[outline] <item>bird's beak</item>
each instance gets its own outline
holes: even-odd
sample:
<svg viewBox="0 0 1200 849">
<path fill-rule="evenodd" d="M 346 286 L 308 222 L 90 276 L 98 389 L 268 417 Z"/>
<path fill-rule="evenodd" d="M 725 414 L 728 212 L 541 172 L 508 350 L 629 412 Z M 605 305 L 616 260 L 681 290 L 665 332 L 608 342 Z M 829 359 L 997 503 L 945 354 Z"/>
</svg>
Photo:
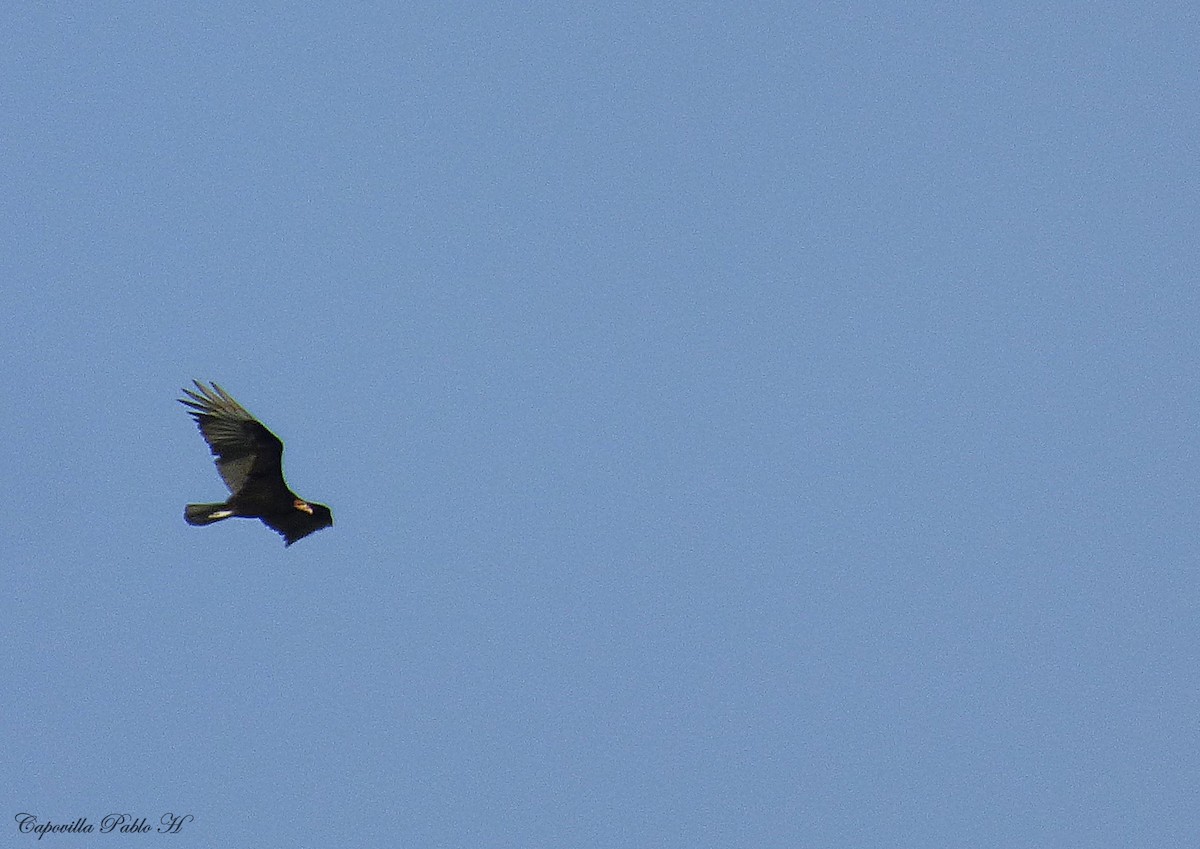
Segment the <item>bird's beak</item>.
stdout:
<svg viewBox="0 0 1200 849">
<path fill-rule="evenodd" d="M 300 499 L 296 499 L 294 502 L 294 507 L 299 510 L 305 512 L 310 515 L 313 515 L 313 507 L 306 502 Z"/>
</svg>

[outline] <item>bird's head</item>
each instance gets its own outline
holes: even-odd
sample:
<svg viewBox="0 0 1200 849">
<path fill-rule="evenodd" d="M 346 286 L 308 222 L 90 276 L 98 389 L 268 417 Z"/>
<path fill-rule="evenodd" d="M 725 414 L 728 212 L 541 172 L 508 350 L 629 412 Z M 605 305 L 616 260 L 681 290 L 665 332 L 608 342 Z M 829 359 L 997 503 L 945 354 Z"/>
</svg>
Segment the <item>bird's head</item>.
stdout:
<svg viewBox="0 0 1200 849">
<path fill-rule="evenodd" d="M 312 517 L 318 527 L 323 527 L 332 526 L 333 522 L 331 510 L 326 506 L 321 504 L 307 502 L 297 497 L 294 501 L 294 508 L 305 513 Z"/>
</svg>

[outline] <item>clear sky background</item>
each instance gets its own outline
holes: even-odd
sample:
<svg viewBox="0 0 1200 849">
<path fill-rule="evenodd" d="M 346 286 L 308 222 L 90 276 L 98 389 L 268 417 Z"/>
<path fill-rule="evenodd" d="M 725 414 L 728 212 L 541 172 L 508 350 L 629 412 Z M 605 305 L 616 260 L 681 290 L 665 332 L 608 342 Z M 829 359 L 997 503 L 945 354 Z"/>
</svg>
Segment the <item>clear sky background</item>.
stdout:
<svg viewBox="0 0 1200 849">
<path fill-rule="evenodd" d="M 192 813 L 183 835 L 116 838 L 124 845 L 188 847 L 999 847 L 1194 846 L 1200 837 L 1200 573 L 1197 568 L 1199 18 L 1194 3 L 268 3 L 8 3 L 0 15 L 0 538 L 2 542 L 0 843 L 29 846 L 13 820 Z M 284 439 L 287 479 L 302 496 L 332 505 L 337 525 L 290 547 L 256 521 L 186 527 L 182 505 L 225 495 L 201 438 L 175 397 L 192 377 L 217 381 Z M 42 845 L 89 847 L 113 842 L 97 835 L 47 835 Z"/>
</svg>

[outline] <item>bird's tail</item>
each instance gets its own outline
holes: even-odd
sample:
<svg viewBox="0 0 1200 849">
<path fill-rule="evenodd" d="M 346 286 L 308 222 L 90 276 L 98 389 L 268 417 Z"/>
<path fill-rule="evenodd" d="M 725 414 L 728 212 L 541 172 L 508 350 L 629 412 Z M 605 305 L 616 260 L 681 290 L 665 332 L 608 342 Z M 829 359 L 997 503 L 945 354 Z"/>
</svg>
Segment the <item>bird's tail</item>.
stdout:
<svg viewBox="0 0 1200 849">
<path fill-rule="evenodd" d="M 185 509 L 185 520 L 188 524 L 200 526 L 210 524 L 232 516 L 233 512 L 221 503 L 211 503 L 207 504 L 186 504 Z"/>
</svg>

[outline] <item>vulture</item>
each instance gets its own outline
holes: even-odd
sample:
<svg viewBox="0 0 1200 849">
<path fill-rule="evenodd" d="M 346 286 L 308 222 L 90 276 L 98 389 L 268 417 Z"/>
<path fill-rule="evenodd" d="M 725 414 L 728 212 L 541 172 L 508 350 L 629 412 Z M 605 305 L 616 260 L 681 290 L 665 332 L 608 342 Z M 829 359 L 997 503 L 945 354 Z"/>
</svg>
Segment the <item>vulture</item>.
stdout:
<svg viewBox="0 0 1200 849">
<path fill-rule="evenodd" d="M 302 499 L 289 489 L 282 474 L 282 441 L 256 419 L 215 382 L 210 388 L 194 380 L 197 391 L 181 389 L 187 397 L 178 400 L 187 407 L 215 458 L 215 464 L 231 495 L 224 503 L 186 504 L 184 518 L 189 525 L 203 526 L 233 517 L 258 519 L 284 537 L 285 547 L 308 535 L 333 524 L 332 514 L 327 506 Z"/>
</svg>

